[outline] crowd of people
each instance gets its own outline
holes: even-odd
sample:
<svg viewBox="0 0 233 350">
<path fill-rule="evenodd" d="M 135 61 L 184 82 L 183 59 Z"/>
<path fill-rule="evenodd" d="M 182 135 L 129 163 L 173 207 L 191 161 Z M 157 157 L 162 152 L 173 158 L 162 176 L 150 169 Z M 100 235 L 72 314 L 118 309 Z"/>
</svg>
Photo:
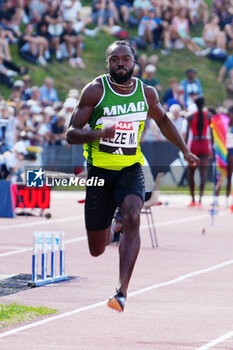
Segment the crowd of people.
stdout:
<svg viewBox="0 0 233 350">
<path fill-rule="evenodd" d="M 93 0 L 92 6 L 82 6 L 81 0 L 0 0 L 0 82 L 11 88 L 11 93 L 7 100 L 0 99 L 0 143 L 1 163 L 8 162 L 2 158 L 10 155 L 6 152 L 13 152 L 16 158 L 26 153 L 26 147 L 32 146 L 57 145 L 66 144 L 65 135 L 72 112 L 79 100 L 79 92 L 73 89 L 68 92 L 65 102 L 61 101 L 50 77 L 46 78 L 42 86 L 33 86 L 27 66 L 19 66 L 12 60 L 11 49 L 12 45 L 17 45 L 19 53 L 26 61 L 44 66 L 55 59 L 60 62 L 67 60 L 72 67 L 82 69 L 86 67 L 82 53 L 85 43 L 85 36 L 95 37 L 101 29 L 111 34 L 121 33 L 123 27 L 127 31 L 130 26 L 138 29 L 137 37 L 127 39 L 135 49 L 142 49 L 148 46 L 153 50 L 160 50 L 163 55 L 170 54 L 171 50 L 178 50 L 186 47 L 196 55 L 202 56 L 217 53 L 223 54 L 233 48 L 233 0 L 213 0 L 210 12 L 204 0 Z M 192 142 L 192 118 L 199 110 L 197 99 L 204 96 L 201 80 L 196 69 L 192 67 L 186 70 L 183 81 L 178 81 L 176 77 L 170 78 L 170 86 L 164 91 L 156 73 L 159 68 L 159 58 L 156 51 L 149 57 L 144 53 L 136 57 L 136 65 L 134 69 L 134 77 L 140 78 L 145 84 L 155 87 L 159 94 L 161 102 L 183 137 Z M 225 84 L 226 96 L 225 101 L 220 101 L 225 109 L 223 113 L 231 113 L 233 102 L 233 55 L 229 55 L 224 62 L 216 78 Z M 143 140 L 152 137 L 157 140 L 165 139 L 154 122 L 149 120 Z M 190 37 L 190 26 L 195 30 L 200 22 L 204 30 L 201 37 Z M 202 197 L 205 174 L 203 171 L 200 199 Z M 210 139 L 210 134 L 207 130 L 203 137 Z M 193 177 L 191 176 L 190 185 L 193 189 Z"/>
</svg>

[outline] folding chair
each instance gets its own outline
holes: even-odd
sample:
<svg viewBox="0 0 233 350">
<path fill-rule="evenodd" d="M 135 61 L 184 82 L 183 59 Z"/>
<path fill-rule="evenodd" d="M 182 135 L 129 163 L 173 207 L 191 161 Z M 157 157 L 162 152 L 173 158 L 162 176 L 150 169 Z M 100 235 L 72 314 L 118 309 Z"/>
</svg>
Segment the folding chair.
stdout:
<svg viewBox="0 0 233 350">
<path fill-rule="evenodd" d="M 158 173 L 156 177 L 155 183 L 152 192 L 146 192 L 146 200 L 143 207 L 141 211 L 141 214 L 146 214 L 146 216 L 151 242 L 153 248 L 158 247 L 158 240 L 155 226 L 154 221 L 152 209 L 150 208 L 158 203 L 158 198 L 160 190 L 161 180 L 164 174 L 165 173 Z"/>
</svg>

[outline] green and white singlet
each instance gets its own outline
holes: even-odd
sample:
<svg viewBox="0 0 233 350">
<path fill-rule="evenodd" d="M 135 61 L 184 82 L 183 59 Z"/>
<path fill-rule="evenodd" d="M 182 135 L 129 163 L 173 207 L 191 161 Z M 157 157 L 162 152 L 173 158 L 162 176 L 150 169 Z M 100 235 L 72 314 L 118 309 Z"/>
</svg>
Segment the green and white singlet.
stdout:
<svg viewBox="0 0 233 350">
<path fill-rule="evenodd" d="M 88 124 L 91 129 L 99 129 L 114 126 L 116 131 L 114 138 L 105 138 L 97 139 L 91 142 L 84 144 L 84 154 L 88 164 L 98 167 L 111 170 L 116 170 L 120 171 L 122 168 L 130 166 L 136 163 L 143 165 L 144 161 L 140 145 L 141 134 L 144 128 L 147 117 L 149 107 L 145 96 L 143 84 L 140 80 L 136 78 L 136 85 L 133 92 L 125 95 L 115 92 L 110 85 L 107 75 L 102 75 L 101 78 L 104 91 L 102 97 L 99 102 L 95 107 Z"/>
</svg>

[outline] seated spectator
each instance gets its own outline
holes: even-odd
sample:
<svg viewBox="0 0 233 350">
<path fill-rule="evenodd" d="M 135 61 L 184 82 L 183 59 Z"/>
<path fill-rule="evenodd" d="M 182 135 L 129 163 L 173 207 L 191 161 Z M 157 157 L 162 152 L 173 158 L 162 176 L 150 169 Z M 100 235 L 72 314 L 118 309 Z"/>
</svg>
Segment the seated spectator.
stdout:
<svg viewBox="0 0 233 350">
<path fill-rule="evenodd" d="M 143 78 L 142 79 L 143 82 L 147 85 L 155 87 L 158 92 L 159 92 L 163 89 L 162 88 L 159 81 L 156 77 L 155 75 L 157 68 L 154 66 L 150 64 L 145 67 L 145 73 Z"/>
<path fill-rule="evenodd" d="M 225 83 L 226 93 L 226 99 L 225 99 L 223 104 L 226 109 L 230 108 L 233 104 L 233 67 L 229 72 L 229 76 L 226 81 Z"/>
<path fill-rule="evenodd" d="M 228 57 L 220 69 L 218 79 L 221 83 L 223 81 L 226 73 L 227 73 L 228 78 L 229 77 L 229 73 L 232 68 L 233 70 L 233 55 L 229 56 Z"/>
<path fill-rule="evenodd" d="M 209 22 L 204 26 L 203 33 L 203 38 L 205 47 L 210 48 L 219 48 L 225 50 L 226 48 L 226 37 L 224 32 L 220 30 L 219 21 L 219 17 L 215 15 L 211 17 Z"/>
<path fill-rule="evenodd" d="M 197 73 L 196 69 L 190 68 L 189 67 L 186 71 L 186 79 L 182 80 L 180 83 L 181 86 L 183 86 L 185 95 L 184 96 L 186 107 L 189 107 L 189 104 L 193 103 L 193 101 L 190 95 L 193 93 L 197 95 L 198 96 L 203 96 L 203 94 L 202 85 L 200 81 L 197 77 Z"/>
<path fill-rule="evenodd" d="M 48 77 L 44 79 L 44 85 L 40 88 L 40 92 L 41 94 L 40 99 L 41 103 L 45 106 L 53 105 L 53 103 L 59 100 L 58 97 L 56 89 L 53 86 L 54 82 L 52 78 Z"/>
<path fill-rule="evenodd" d="M 2 5 L 0 9 L 0 19 L 2 28 L 11 30 L 15 35 L 19 37 L 21 34 L 20 30 L 20 26 L 23 16 L 24 12 L 21 7 L 13 6 L 13 1 L 11 0 L 5 0 Z"/>
<path fill-rule="evenodd" d="M 50 145 L 61 145 L 64 143 L 65 139 L 66 130 L 65 123 L 65 116 L 63 115 L 58 116 L 51 122 L 50 127 L 50 131 L 48 135 L 48 141 Z"/>
<path fill-rule="evenodd" d="M 226 26 L 224 28 L 225 34 L 226 32 L 227 48 L 229 49 L 233 49 L 233 16 L 231 22 L 232 23 L 226 24 Z"/>
<path fill-rule="evenodd" d="M 168 110 L 172 104 L 178 104 L 183 108 L 185 108 L 184 93 L 184 88 L 181 86 L 176 78 L 171 78 L 170 81 L 170 88 L 166 90 L 163 97 L 162 96 L 162 101 L 166 110 Z"/>
<path fill-rule="evenodd" d="M 187 10 L 184 8 L 180 8 L 178 11 L 177 16 L 174 17 L 172 21 L 171 32 L 171 39 L 175 40 L 179 39 L 179 47 L 175 41 L 173 48 L 180 48 L 187 47 L 192 53 L 200 52 L 200 47 L 190 38 L 189 31 L 189 22 L 187 18 Z"/>
<path fill-rule="evenodd" d="M 115 10 L 114 8 L 114 4 L 112 0 L 95 0 L 93 1 L 92 10 L 92 18 L 95 24 L 97 24 L 100 29 L 104 25 L 111 27 L 114 25 L 114 14 Z"/>
<path fill-rule="evenodd" d="M 40 23 L 43 15 L 47 10 L 48 3 L 46 1 L 42 0 L 32 0 L 30 4 L 29 5 L 29 16 L 31 23 L 36 24 Z"/>
<path fill-rule="evenodd" d="M 127 27 L 128 23 L 130 15 L 130 11 L 132 8 L 132 2 L 134 1 L 126 0 L 115 0 L 114 3 L 116 7 L 117 11 L 117 22 L 119 22 L 122 18 L 122 20 Z"/>
<path fill-rule="evenodd" d="M 136 15 L 139 20 L 143 17 L 147 15 L 147 11 L 152 7 L 151 1 L 149 0 L 134 0 L 133 5 L 133 11 L 134 11 Z"/>
<path fill-rule="evenodd" d="M 82 5 L 80 1 L 76 0 L 63 0 L 62 3 L 61 9 L 62 11 L 63 20 L 67 22 L 67 21 L 70 22 L 75 23 L 80 20 L 80 11 L 82 7 Z"/>
<path fill-rule="evenodd" d="M 145 40 L 150 44 L 152 48 L 156 48 L 160 46 L 160 43 L 162 39 L 162 35 L 163 35 L 164 41 L 164 47 L 167 48 L 169 47 L 170 38 L 170 34 L 168 30 L 167 31 L 168 25 L 168 23 L 157 17 L 156 12 L 154 8 L 150 8 L 148 11 L 148 14 L 141 19 L 138 29 L 138 34 L 140 37 L 144 37 Z"/>
<path fill-rule="evenodd" d="M 69 58 L 69 62 L 72 67 L 76 67 L 77 66 L 81 68 L 85 68 L 86 67 L 81 56 L 82 56 L 82 52 L 83 38 L 81 35 L 77 35 L 74 30 L 73 27 L 72 22 L 66 22 L 64 31 L 61 38 L 63 51 L 63 56 Z"/>
<path fill-rule="evenodd" d="M 206 24 L 208 20 L 208 7 L 204 0 L 188 0 L 188 6 L 190 23 L 195 27 L 196 27 L 198 22 L 200 21 L 204 24 Z"/>
<path fill-rule="evenodd" d="M 21 37 L 19 41 L 19 52 L 22 57 L 26 60 L 31 63 L 37 63 L 43 66 L 44 66 L 48 63 L 47 62 L 45 58 L 45 54 L 49 49 L 49 43 L 44 37 L 38 36 L 34 33 L 34 28 L 32 24 L 28 24 L 26 27 L 25 32 Z"/>
<path fill-rule="evenodd" d="M 5 67 L 17 73 L 18 74 L 26 74 L 28 70 L 27 68 L 20 66 L 22 67 L 20 67 L 13 62 L 12 63 L 12 58 L 10 53 L 9 44 L 7 38 L 8 36 L 5 31 L 0 28 L 0 55 L 3 59 L 3 63 Z"/>
<path fill-rule="evenodd" d="M 93 19 L 89 16 L 84 20 L 80 20 L 80 13 L 82 6 L 80 1 L 74 0 L 63 0 L 61 10 L 62 8 L 62 12 L 63 20 L 66 22 L 72 22 L 74 31 L 76 32 L 76 34 L 82 33 L 90 37 L 95 37 L 99 30 L 99 28 L 91 29 L 86 28 L 87 25 L 93 22 Z"/>
<path fill-rule="evenodd" d="M 2 56 L 0 56 L 0 83 L 4 84 L 5 85 L 10 88 L 14 87 L 13 86 L 13 81 L 14 83 L 13 76 L 14 78 L 17 74 L 16 72 L 10 69 L 8 69 L 4 63 L 4 60 Z"/>
<path fill-rule="evenodd" d="M 52 36 L 48 31 L 48 24 L 42 21 L 38 23 L 37 28 L 37 36 L 44 38 L 47 42 L 48 44 L 48 48 L 44 53 L 44 57 L 47 62 L 51 62 L 51 52 L 53 51 L 57 52 L 56 51 L 60 50 L 60 40 L 54 40 Z"/>
<path fill-rule="evenodd" d="M 63 25 L 64 21 L 62 17 L 61 12 L 57 3 L 55 0 L 53 0 L 48 4 L 48 9 L 44 14 L 42 18 L 42 22 L 47 24 L 48 26 L 48 32 L 51 36 L 51 39 L 53 47 L 55 47 L 56 52 L 55 50 L 56 59 L 59 61 L 63 60 L 62 59 L 62 54 L 60 48 L 60 39 L 63 32 Z"/>
</svg>

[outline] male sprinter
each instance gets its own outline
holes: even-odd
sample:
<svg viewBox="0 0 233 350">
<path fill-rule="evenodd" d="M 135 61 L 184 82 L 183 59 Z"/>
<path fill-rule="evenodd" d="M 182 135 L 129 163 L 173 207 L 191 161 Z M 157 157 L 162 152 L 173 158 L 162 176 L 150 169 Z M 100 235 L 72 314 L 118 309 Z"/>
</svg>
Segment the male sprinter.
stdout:
<svg viewBox="0 0 233 350">
<path fill-rule="evenodd" d="M 165 137 L 176 145 L 183 153 L 190 165 L 196 165 L 200 160 L 190 152 L 176 128 L 167 115 L 159 102 L 158 95 L 155 89 L 144 84 L 138 79 L 132 77 L 135 63 L 135 51 L 129 44 L 123 41 L 116 41 L 108 47 L 106 54 L 108 74 L 100 76 L 95 79 L 84 88 L 79 104 L 73 112 L 66 138 L 69 144 L 84 144 L 84 155 L 87 159 L 88 169 L 88 178 L 97 177 L 104 180 L 104 186 L 94 186 L 86 188 L 85 221 L 90 253 L 94 256 L 100 256 L 112 239 L 110 232 L 111 224 L 116 207 L 120 207 L 123 223 L 123 235 L 119 244 L 120 266 L 120 283 L 115 295 L 109 299 L 108 306 L 120 312 L 124 310 L 128 286 L 138 254 L 140 246 L 140 236 L 139 232 L 140 220 L 140 213 L 144 199 L 144 179 L 142 171 L 143 157 L 140 147 L 140 137 L 144 127 L 145 121 L 149 116 L 155 120 Z"/>
</svg>

